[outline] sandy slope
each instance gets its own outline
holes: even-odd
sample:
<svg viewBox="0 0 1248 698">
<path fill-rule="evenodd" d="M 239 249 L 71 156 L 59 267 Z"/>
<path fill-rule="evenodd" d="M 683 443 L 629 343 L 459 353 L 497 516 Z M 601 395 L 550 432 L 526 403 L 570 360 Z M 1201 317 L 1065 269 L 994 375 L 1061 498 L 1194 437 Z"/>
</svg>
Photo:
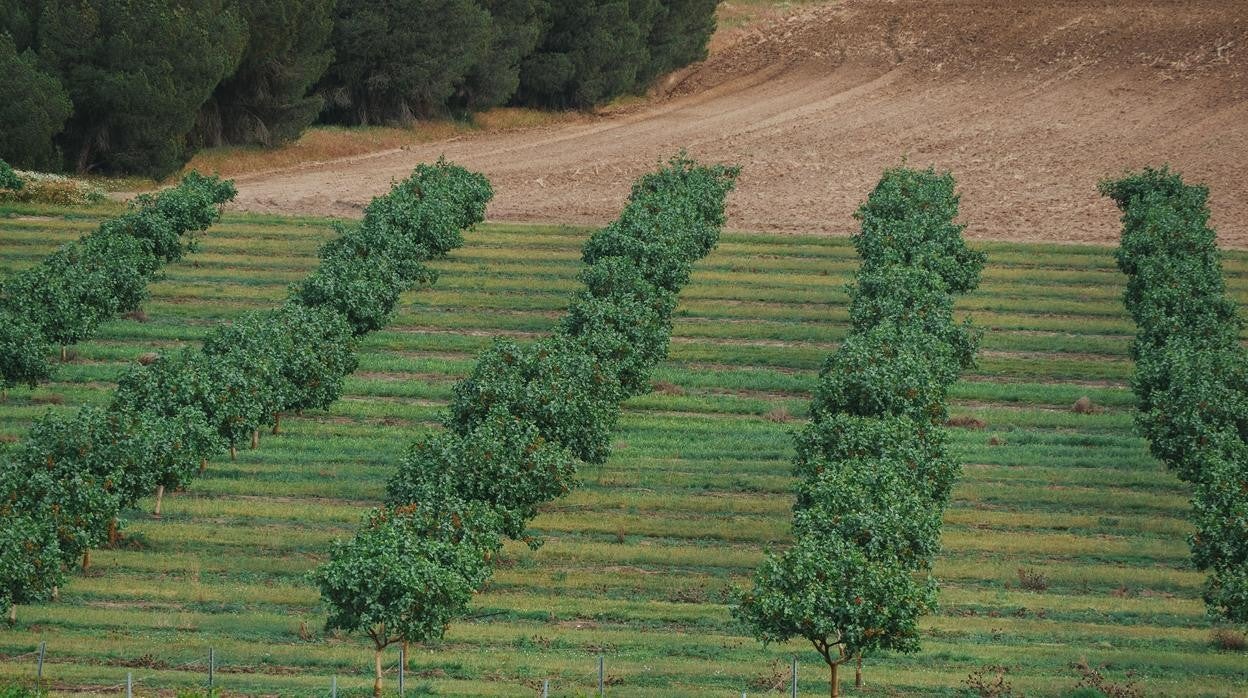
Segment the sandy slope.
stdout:
<svg viewBox="0 0 1248 698">
<path fill-rule="evenodd" d="M 683 146 L 699 158 L 738 162 L 746 168 L 729 212 L 732 228 L 802 232 L 849 232 L 854 226 L 851 214 L 884 168 L 902 162 L 953 170 L 961 182 L 968 235 L 980 238 L 1112 243 L 1118 234 L 1116 213 L 1094 190 L 1097 179 L 1149 163 L 1168 163 L 1213 188 L 1214 220 L 1226 245 L 1248 246 L 1248 0 L 844 0 L 762 23 L 739 35 L 704 63 L 670 79 L 665 96 L 638 108 L 550 128 L 470 137 L 240 179 L 240 205 L 250 210 L 350 215 L 419 162 L 442 156 L 487 173 L 498 191 L 489 216 L 498 220 L 598 223 L 614 217 L 633 178 Z"/>
</svg>

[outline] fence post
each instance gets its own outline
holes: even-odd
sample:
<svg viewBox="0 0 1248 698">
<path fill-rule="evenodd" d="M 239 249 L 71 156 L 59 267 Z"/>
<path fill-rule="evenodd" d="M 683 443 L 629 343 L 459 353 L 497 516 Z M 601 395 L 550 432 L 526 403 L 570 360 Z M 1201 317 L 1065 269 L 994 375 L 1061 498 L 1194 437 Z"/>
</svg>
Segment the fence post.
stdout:
<svg viewBox="0 0 1248 698">
<path fill-rule="evenodd" d="M 398 688 L 400 697 L 404 696 L 405 688 L 405 666 L 406 662 L 405 649 L 404 645 L 400 645 L 399 650 L 400 659 L 399 661 Z"/>
<path fill-rule="evenodd" d="M 37 668 L 37 680 L 41 683 L 46 647 L 46 641 L 40 641 Z"/>
<path fill-rule="evenodd" d="M 542 694 L 542 698 L 549 698 L 549 679 L 543 680 Z"/>
<path fill-rule="evenodd" d="M 126 694 L 127 698 L 133 698 L 133 687 L 132 672 L 127 672 L 126 689 Z"/>
<path fill-rule="evenodd" d="M 797 658 L 795 655 L 792 659 L 791 678 L 791 698 L 798 698 L 798 663 Z"/>
<path fill-rule="evenodd" d="M 209 652 L 208 675 L 208 687 L 210 691 L 214 688 L 215 651 L 211 646 Z"/>
<path fill-rule="evenodd" d="M 332 678 L 331 687 L 331 698 L 337 698 L 337 683 L 336 676 Z"/>
<path fill-rule="evenodd" d="M 600 654 L 598 657 L 598 693 L 600 697 L 605 696 L 605 656 Z"/>
</svg>

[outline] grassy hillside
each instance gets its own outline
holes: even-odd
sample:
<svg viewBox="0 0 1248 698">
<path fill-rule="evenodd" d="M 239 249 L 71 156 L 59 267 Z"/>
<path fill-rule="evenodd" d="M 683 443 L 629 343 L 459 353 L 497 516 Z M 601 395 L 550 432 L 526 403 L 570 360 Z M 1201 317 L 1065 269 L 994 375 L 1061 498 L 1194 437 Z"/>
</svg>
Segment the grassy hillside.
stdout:
<svg viewBox="0 0 1248 698">
<path fill-rule="evenodd" d="M 473 621 L 455 624 L 443 646 L 413 651 L 410 687 L 446 695 L 524 695 L 550 677 L 553 695 L 587 695 L 595 686 L 596 654 L 605 652 L 611 696 L 762 694 L 795 650 L 802 656 L 804 695 L 827 694 L 817 655 L 802 646 L 764 648 L 732 625 L 723 602 L 726 590 L 749 576 L 764 547 L 786 543 L 791 494 L 789 430 L 801 422 L 819 364 L 846 332 L 846 284 L 857 263 L 848 239 L 730 234 L 698 271 L 678 310 L 670 361 L 656 373 L 656 393 L 627 402 L 612 460 L 583 473 L 585 486 L 535 521 L 548 543 L 536 552 L 512 545 Z M 1214 650 L 1199 593 L 1203 576 L 1188 568 L 1186 490 L 1154 461 L 1132 431 L 1127 349 L 1133 329 L 1120 304 L 1123 283 L 1106 248 L 991 244 L 984 284 L 959 305 L 987 329 L 979 369 L 954 389 L 955 443 L 967 466 L 945 521 L 940 612 L 927 620 L 922 654 L 867 661 L 867 695 L 958 695 L 967 674 L 987 664 L 1007 665 L 1014 688 L 1035 696 L 1061 695 L 1078 681 L 1073 663 L 1084 659 L 1118 682 L 1132 671 L 1149 695 L 1241 695 L 1248 690 L 1248 656 Z M 140 694 L 202 685 L 209 646 L 219 657 L 218 685 L 228 692 L 326 696 L 332 674 L 342 689 L 362 693 L 369 685 L 370 655 L 362 638 L 325 636 L 315 590 L 304 579 L 334 538 L 346 537 L 381 491 L 401 451 L 433 423 L 453 384 L 493 336 L 532 337 L 549 329 L 574 287 L 585 229 L 486 225 L 444 263 L 436 287 L 408 295 L 391 328 L 368 338 L 344 399 L 328 411 L 283 420 L 283 435 L 263 437 L 260 450 L 241 450 L 237 462 L 214 462 L 189 492 L 166 498 L 164 519 L 131 513 L 123 549 L 98 551 L 89 574 L 73 578 L 56 605 L 21 609 L 17 628 L 0 627 L 0 681 L 34 676 L 33 648 L 48 641 L 47 675 L 62 689 L 85 686 L 113 692 L 133 670 Z M 12 391 L 0 408 L 0 435 L 17 438 L 40 412 L 102 403 L 124 364 L 145 351 L 199 341 L 213 324 L 274 303 L 314 264 L 316 245 L 331 235 L 327 222 L 233 215 L 211 230 L 200 251 L 171 268 L 145 307 L 147 319 L 111 322 L 47 387 Z M 100 212 L 0 208 L 0 266 L 6 272 L 27 265 L 94 225 Z M 1226 259 L 1232 290 L 1248 303 L 1248 254 Z M 1020 568 L 1043 575 L 1047 590 L 1020 589 Z M 1070 405 L 1087 395 L 1100 411 L 1076 415 Z"/>
</svg>

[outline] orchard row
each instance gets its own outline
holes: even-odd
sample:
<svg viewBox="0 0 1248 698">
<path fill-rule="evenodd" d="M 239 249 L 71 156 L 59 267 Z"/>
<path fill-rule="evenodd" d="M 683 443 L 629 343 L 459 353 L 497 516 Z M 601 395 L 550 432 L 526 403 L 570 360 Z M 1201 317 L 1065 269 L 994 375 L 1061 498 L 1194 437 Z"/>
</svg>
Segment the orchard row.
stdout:
<svg viewBox="0 0 1248 698">
<path fill-rule="evenodd" d="M 487 582 L 506 538 L 541 545 L 527 528 L 542 507 L 576 488 L 581 463 L 604 464 L 623 401 L 651 390 L 650 371 L 667 356 L 673 310 L 695 264 L 715 247 L 738 169 L 700 165 L 681 156 L 637 181 L 621 216 L 586 242 L 580 289 L 550 336 L 527 345 L 497 340 L 455 389 L 440 432 L 419 439 L 402 458 L 388 485 L 385 505 L 369 513 L 354 539 L 338 544 L 315 575 L 332 628 L 364 633 L 372 639 L 379 667 L 385 647 L 440 639 Z M 985 258 L 964 244 L 953 177 L 931 170 L 889 169 L 858 213 L 862 229 L 852 240 L 862 260 L 851 295 L 851 333 L 822 369 L 807 424 L 796 434 L 794 546 L 763 561 L 752 588 L 736 595 L 733 613 L 764 643 L 805 637 L 829 664 L 834 696 L 839 666 L 878 653 L 919 650 L 919 619 L 934 609 L 941 519 L 961 467 L 950 454 L 946 430 L 948 389 L 973 362 L 981 333 L 954 318 L 955 297 L 976 289 Z M 208 461 L 280 422 L 281 413 L 328 407 L 340 396 L 344 377 L 355 369 L 358 338 L 386 326 L 402 292 L 437 276 L 426 264 L 462 244 L 462 232 L 481 221 L 492 192 L 484 177 L 443 162 L 425 167 L 368 206 L 362 223 L 337 225 L 338 236 L 320 249 L 320 264 L 277 309 L 245 315 L 211 334 L 202 347 L 156 358 L 124 375 L 106 408 L 42 418 L 0 461 L 0 609 L 48 601 L 76 562 L 115 534 L 119 516 L 149 493 L 185 487 Z M 1140 427 L 1158 458 L 1194 488 L 1194 563 L 1211 574 L 1205 597 L 1213 616 L 1248 623 L 1248 373 L 1237 307 L 1226 291 L 1203 188 L 1188 186 L 1169 171 L 1147 171 L 1101 187 L 1124 211 L 1119 265 L 1130 278 L 1126 303 L 1140 330 L 1134 349 Z M 7 386 L 47 379 L 53 347 L 83 340 L 103 321 L 138 307 L 162 264 L 180 259 L 233 195 L 232 184 L 192 174 L 178 188 L 136 201 L 130 211 L 3 284 L 0 358 Z"/>
</svg>

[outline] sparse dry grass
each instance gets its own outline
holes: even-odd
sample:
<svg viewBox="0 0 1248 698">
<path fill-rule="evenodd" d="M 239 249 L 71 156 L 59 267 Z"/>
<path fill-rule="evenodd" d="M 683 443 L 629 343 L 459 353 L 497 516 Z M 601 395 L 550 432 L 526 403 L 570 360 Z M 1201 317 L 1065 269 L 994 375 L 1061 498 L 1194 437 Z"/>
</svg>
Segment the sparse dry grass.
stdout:
<svg viewBox="0 0 1248 698">
<path fill-rule="evenodd" d="M 486 133 L 538 127 L 580 118 L 579 115 L 520 108 L 498 108 L 474 115 L 472 122 L 449 120 L 422 121 L 409 128 L 395 127 L 354 127 L 316 126 L 310 129 L 296 142 L 274 148 L 250 147 L 228 147 L 212 148 L 201 151 L 185 166 L 184 173 L 192 170 L 235 177 L 342 158 L 361 156 L 473 133 Z"/>
</svg>

